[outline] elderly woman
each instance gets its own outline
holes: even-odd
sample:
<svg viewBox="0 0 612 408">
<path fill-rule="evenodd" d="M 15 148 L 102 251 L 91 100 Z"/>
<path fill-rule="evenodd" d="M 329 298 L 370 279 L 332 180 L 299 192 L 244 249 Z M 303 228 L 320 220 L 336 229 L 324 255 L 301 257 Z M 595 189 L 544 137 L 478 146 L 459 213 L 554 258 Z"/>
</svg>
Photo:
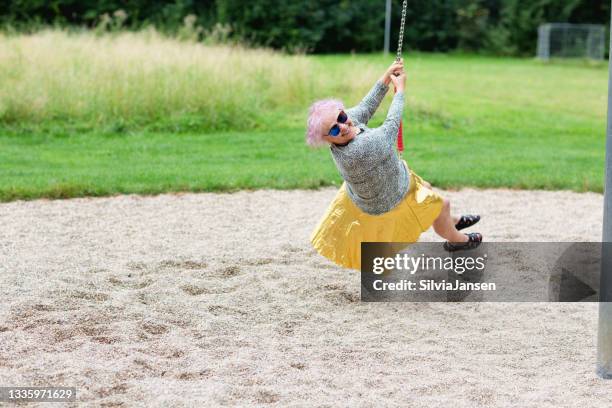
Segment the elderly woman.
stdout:
<svg viewBox="0 0 612 408">
<path fill-rule="evenodd" d="M 331 99 L 315 102 L 310 108 L 307 124 L 307 143 L 312 146 L 328 145 L 335 163 L 344 182 L 328 209 L 311 236 L 311 243 L 319 253 L 340 265 L 349 268 L 360 269 L 361 255 L 361 242 L 416 242 L 421 234 L 433 225 L 435 232 L 446 240 L 445 248 L 450 251 L 476 248 L 482 241 L 482 235 L 478 233 L 463 234 L 458 231 L 479 222 L 480 216 L 468 215 L 454 218 L 450 212 L 450 202 L 433 191 L 430 184 L 424 181 L 401 160 L 395 147 L 404 104 L 405 75 L 402 60 L 391 65 L 361 102 L 356 106 L 346 110 L 340 101 Z M 368 128 L 367 124 L 387 93 L 392 81 L 396 91 L 385 121 L 378 128 Z"/>
</svg>

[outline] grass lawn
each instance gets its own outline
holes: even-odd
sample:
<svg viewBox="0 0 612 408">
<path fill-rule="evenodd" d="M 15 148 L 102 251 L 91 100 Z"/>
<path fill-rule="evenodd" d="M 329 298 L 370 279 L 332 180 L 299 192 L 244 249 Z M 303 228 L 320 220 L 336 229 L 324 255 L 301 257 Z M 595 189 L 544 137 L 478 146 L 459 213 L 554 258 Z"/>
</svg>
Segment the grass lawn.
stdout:
<svg viewBox="0 0 612 408">
<path fill-rule="evenodd" d="M 530 60 L 451 55 L 405 54 L 409 76 L 404 123 L 406 151 L 404 156 L 410 166 L 428 181 L 442 188 L 477 187 L 503 187 L 533 189 L 565 189 L 602 192 L 603 187 L 607 89 L 607 66 L 564 62 L 545 64 Z M 304 125 L 307 108 L 301 103 L 262 111 L 255 130 L 215 131 L 192 129 L 179 120 L 164 128 L 121 128 L 86 126 L 77 131 L 58 122 L 0 124 L 0 201 L 41 197 L 68 197 L 125 193 L 157 193 L 171 191 L 222 191 L 257 188 L 313 188 L 341 183 L 328 149 L 312 150 L 304 145 Z M 313 98 L 340 97 L 350 106 L 358 101 L 357 94 L 346 73 L 362 70 L 372 73 L 371 78 L 377 78 L 390 61 L 380 55 L 308 56 L 312 75 L 335 79 L 330 87 L 310 90 Z M 375 126 L 381 122 L 391 99 L 389 95 L 369 126 Z M 365 93 L 371 84 L 359 84 L 359 94 Z"/>
</svg>

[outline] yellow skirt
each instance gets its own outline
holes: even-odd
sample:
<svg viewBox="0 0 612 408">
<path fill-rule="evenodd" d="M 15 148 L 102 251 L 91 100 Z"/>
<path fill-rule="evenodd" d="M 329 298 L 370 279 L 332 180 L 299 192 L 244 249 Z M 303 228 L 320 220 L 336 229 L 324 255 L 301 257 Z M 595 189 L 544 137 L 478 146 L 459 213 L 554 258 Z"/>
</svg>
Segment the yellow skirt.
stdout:
<svg viewBox="0 0 612 408">
<path fill-rule="evenodd" d="M 401 242 L 412 243 L 417 241 L 421 233 L 429 229 L 440 213 L 443 205 L 443 200 L 441 196 L 430 189 L 424 186 L 422 178 L 410 170 L 409 190 L 399 204 L 388 212 L 378 215 L 367 214 L 357 207 L 348 195 L 345 182 L 341 187 L 311 236 L 311 243 L 320 254 L 343 267 L 360 270 L 361 264 L 361 242 Z"/>
</svg>

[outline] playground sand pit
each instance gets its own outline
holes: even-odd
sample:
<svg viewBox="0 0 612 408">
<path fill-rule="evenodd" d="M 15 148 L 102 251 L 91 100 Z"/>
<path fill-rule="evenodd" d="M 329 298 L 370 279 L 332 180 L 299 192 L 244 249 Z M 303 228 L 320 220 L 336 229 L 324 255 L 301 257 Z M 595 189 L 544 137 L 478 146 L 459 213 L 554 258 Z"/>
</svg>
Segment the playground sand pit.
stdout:
<svg viewBox="0 0 612 408">
<path fill-rule="evenodd" d="M 0 384 L 6 386 L 75 386 L 79 401 L 102 406 L 338 406 L 489 407 L 612 407 L 611 385 L 595 376 L 597 313 L 596 303 L 360 303 L 360 274 L 334 266 L 311 249 L 307 238 L 335 193 L 335 188 L 316 191 L 262 191 L 227 194 L 186 194 L 0 203 Z M 477 212 L 484 216 L 477 229 L 490 241 L 598 241 L 601 237 L 602 195 L 589 193 L 465 189 L 458 192 L 445 192 L 458 212 Z M 423 241 L 439 240 L 431 231 L 422 236 Z"/>
</svg>

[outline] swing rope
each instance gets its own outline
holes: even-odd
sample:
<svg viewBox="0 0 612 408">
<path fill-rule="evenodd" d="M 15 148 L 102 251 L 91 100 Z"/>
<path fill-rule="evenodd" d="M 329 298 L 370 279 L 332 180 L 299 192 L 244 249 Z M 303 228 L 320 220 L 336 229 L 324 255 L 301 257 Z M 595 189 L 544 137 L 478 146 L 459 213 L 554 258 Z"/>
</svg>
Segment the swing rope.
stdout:
<svg viewBox="0 0 612 408">
<path fill-rule="evenodd" d="M 400 29 L 399 35 L 397 52 L 396 57 L 396 62 L 400 61 L 402 57 L 402 51 L 404 32 L 406 11 L 407 7 L 407 0 L 403 0 Z M 404 150 L 403 135 L 403 124 L 401 119 L 400 124 L 398 132 L 397 145 L 398 150 L 401 157 Z"/>
</svg>

